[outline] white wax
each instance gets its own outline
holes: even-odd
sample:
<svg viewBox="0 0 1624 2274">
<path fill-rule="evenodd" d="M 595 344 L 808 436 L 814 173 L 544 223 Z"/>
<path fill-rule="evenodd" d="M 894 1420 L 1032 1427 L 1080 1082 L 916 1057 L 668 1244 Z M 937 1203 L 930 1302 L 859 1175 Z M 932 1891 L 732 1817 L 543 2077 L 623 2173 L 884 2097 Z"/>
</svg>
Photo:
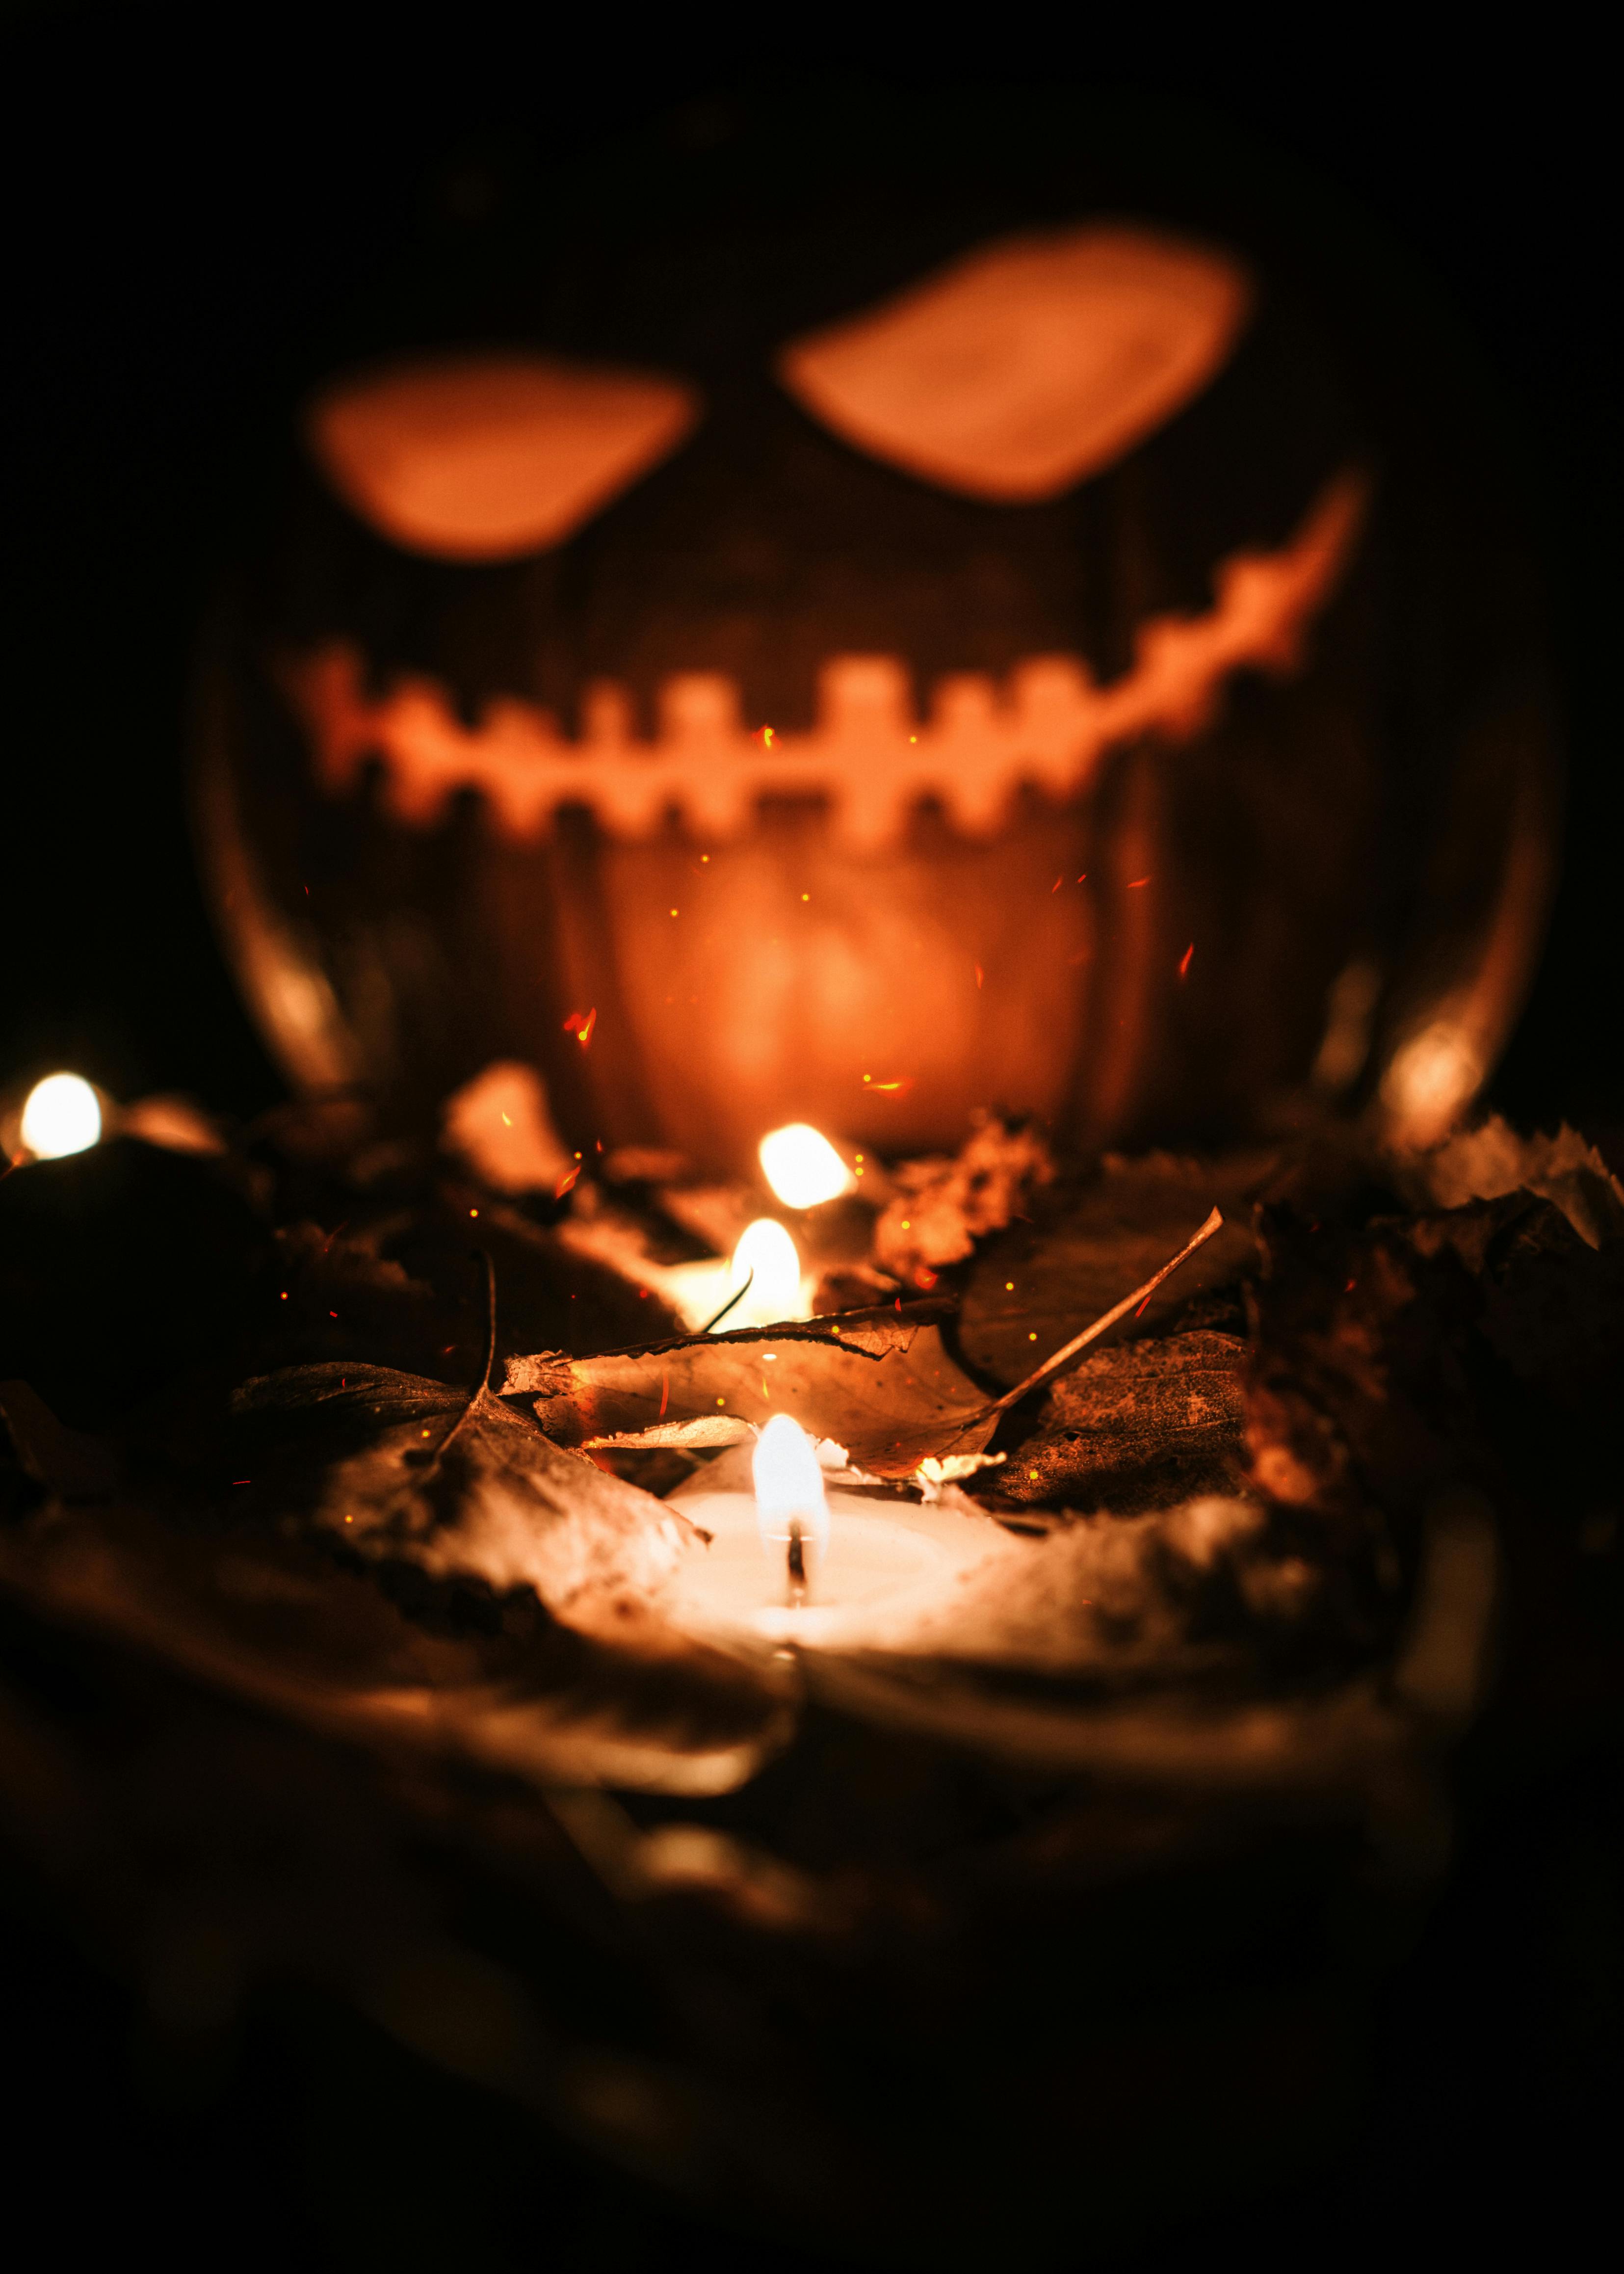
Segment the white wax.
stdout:
<svg viewBox="0 0 1624 2274">
<path fill-rule="evenodd" d="M 676 1623 L 708 1637 L 832 1647 L 900 1645 L 912 1620 L 956 1589 L 961 1574 L 996 1549 L 997 1534 L 992 1524 L 939 1506 L 876 1501 L 838 1489 L 829 1492 L 830 1536 L 826 1552 L 810 1564 L 806 1599 L 792 1605 L 785 1542 L 763 1543 L 753 1494 L 704 1488 L 673 1493 L 671 1503 L 712 1538 L 710 1546 L 688 1555 L 674 1578 L 668 1608 Z"/>
</svg>

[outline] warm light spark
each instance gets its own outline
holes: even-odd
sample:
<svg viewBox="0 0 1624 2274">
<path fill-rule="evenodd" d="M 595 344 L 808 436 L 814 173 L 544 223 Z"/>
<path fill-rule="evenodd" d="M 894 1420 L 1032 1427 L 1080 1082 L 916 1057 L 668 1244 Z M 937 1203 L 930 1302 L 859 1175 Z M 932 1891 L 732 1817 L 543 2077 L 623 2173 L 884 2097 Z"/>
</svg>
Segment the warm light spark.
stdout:
<svg viewBox="0 0 1624 2274">
<path fill-rule="evenodd" d="M 1181 981 L 1186 977 L 1193 957 L 1194 945 L 1192 941 L 1183 953 L 1178 964 L 1178 975 Z"/>
<path fill-rule="evenodd" d="M 808 1124 L 797 1123 L 775 1130 L 761 1139 L 758 1152 L 762 1170 L 775 1196 L 788 1208 L 807 1209 L 833 1200 L 853 1190 L 853 1179 L 838 1151 L 818 1130 Z"/>
<path fill-rule="evenodd" d="M 575 1012 L 569 1014 L 563 1022 L 563 1032 L 575 1034 L 583 1048 L 590 1047 L 598 1013 L 595 1006 L 584 1013 Z"/>
<path fill-rule="evenodd" d="M 42 1079 L 30 1092 L 23 1108 L 19 1132 L 23 1146 L 37 1159 L 56 1159 L 92 1148 L 103 1134 L 101 1106 L 94 1088 L 82 1078 L 71 1073 L 59 1073 Z"/>
</svg>

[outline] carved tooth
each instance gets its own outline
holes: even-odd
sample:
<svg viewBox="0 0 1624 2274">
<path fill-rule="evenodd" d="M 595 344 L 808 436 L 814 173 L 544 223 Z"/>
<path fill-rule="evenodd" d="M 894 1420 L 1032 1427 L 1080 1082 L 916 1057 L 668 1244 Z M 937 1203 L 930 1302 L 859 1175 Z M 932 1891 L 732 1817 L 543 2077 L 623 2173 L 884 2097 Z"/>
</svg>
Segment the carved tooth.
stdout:
<svg viewBox="0 0 1624 2274">
<path fill-rule="evenodd" d="M 663 682 L 658 697 L 662 744 L 670 743 L 678 753 L 718 750 L 736 741 L 741 734 L 740 689 L 727 674 L 676 674 Z"/>
<path fill-rule="evenodd" d="M 838 735 L 846 732 L 905 742 L 914 725 L 909 676 L 901 663 L 891 655 L 847 655 L 831 659 L 819 672 L 816 708 L 820 727 Z"/>
<path fill-rule="evenodd" d="M 581 708 L 583 742 L 593 749 L 625 749 L 633 742 L 633 712 L 629 694 L 624 687 L 612 680 L 590 682 L 584 693 Z"/>
</svg>

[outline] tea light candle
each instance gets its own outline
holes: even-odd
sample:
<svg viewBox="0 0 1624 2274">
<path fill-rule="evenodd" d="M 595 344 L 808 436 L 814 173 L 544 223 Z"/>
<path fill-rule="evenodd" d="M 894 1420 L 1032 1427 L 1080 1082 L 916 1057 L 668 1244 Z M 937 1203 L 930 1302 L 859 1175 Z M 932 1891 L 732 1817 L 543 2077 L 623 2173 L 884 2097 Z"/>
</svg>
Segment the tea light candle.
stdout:
<svg viewBox="0 0 1624 2274">
<path fill-rule="evenodd" d="M 734 1448 L 669 1498 L 710 1540 L 709 1547 L 689 1557 L 673 1580 L 670 1611 L 676 1623 L 709 1639 L 833 1647 L 904 1645 L 909 1626 L 999 1547 L 993 1526 L 948 1506 L 864 1496 L 839 1448 L 815 1441 L 788 1415 L 775 1414 L 751 1445 Z"/>
<path fill-rule="evenodd" d="M 712 1324 L 725 1329 L 771 1325 L 809 1316 L 811 1285 L 803 1276 L 793 1239 L 786 1227 L 772 1217 L 762 1217 L 750 1224 L 739 1239 L 729 1262 L 697 1262 L 670 1267 L 659 1275 L 659 1288 L 692 1329 Z"/>
</svg>

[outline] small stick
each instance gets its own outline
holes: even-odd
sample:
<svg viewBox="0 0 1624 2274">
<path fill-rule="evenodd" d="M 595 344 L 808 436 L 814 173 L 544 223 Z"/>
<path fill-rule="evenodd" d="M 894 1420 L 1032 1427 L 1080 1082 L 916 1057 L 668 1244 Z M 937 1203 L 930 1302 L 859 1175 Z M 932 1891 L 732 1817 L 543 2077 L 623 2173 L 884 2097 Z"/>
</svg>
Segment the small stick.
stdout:
<svg viewBox="0 0 1624 2274">
<path fill-rule="evenodd" d="M 753 1282 L 755 1269 L 753 1265 L 748 1272 L 745 1280 L 723 1306 L 700 1330 L 701 1334 L 711 1332 L 744 1297 Z"/>
<path fill-rule="evenodd" d="M 802 1529 L 799 1522 L 792 1518 L 788 1530 L 787 1565 L 789 1589 L 789 1602 L 792 1608 L 799 1608 L 807 1599 L 808 1586 Z"/>
<path fill-rule="evenodd" d="M 985 1414 L 996 1414 L 1012 1406 L 1145 1300 L 1200 1246 L 1221 1228 L 1224 1220 L 1216 1206 L 1185 1246 L 1149 1279 L 1068 1342 L 1026 1378 L 984 1410 Z"/>
</svg>

